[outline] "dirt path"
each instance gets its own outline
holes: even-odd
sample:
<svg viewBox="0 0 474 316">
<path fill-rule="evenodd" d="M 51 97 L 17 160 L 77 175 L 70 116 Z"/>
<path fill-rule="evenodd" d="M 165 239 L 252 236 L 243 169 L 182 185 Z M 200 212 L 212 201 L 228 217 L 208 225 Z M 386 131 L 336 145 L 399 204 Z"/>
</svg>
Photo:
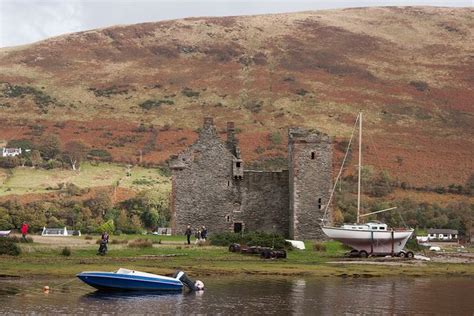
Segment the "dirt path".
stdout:
<svg viewBox="0 0 474 316">
<path fill-rule="evenodd" d="M 73 236 L 69 237 L 63 236 L 65 237 L 51 236 L 37 236 L 31 235 L 31 238 L 32 236 L 34 242 L 40 244 L 45 244 L 55 246 L 83 246 L 91 244 L 95 244 L 95 240 L 85 240 L 84 238 L 76 237 Z"/>
</svg>

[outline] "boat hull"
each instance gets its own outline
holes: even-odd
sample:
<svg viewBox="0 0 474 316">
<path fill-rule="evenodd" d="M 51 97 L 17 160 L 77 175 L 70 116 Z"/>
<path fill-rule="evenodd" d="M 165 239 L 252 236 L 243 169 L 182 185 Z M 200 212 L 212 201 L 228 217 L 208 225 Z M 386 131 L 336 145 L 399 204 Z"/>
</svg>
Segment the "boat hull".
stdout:
<svg viewBox="0 0 474 316">
<path fill-rule="evenodd" d="M 184 288 L 182 282 L 176 279 L 162 276 L 146 276 L 138 275 L 120 274 L 112 272 L 83 272 L 77 275 L 78 278 L 87 284 L 97 289 L 102 290 L 136 291 L 180 291 Z"/>
<path fill-rule="evenodd" d="M 413 232 L 413 230 L 396 231 L 381 231 L 359 230 L 358 231 L 335 227 L 323 227 L 322 230 L 329 238 L 339 241 L 348 246 L 349 246 L 358 251 L 365 251 L 369 254 L 396 254 L 402 251 Z"/>
</svg>

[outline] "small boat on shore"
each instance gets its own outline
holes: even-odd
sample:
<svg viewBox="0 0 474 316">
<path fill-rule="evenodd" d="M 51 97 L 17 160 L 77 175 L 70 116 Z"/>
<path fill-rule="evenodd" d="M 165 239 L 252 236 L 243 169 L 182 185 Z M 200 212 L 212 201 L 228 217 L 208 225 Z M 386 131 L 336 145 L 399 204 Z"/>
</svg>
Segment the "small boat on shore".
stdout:
<svg viewBox="0 0 474 316">
<path fill-rule="evenodd" d="M 204 284 L 200 281 L 196 281 L 196 283 L 189 279 L 185 273 L 181 271 L 177 271 L 173 277 L 164 276 L 143 272 L 121 268 L 114 272 L 87 271 L 77 274 L 78 278 L 85 283 L 99 290 L 139 291 L 164 291 L 168 292 L 173 291 L 182 291 L 184 286 L 188 288 L 192 291 L 201 290 L 204 288 Z"/>
</svg>

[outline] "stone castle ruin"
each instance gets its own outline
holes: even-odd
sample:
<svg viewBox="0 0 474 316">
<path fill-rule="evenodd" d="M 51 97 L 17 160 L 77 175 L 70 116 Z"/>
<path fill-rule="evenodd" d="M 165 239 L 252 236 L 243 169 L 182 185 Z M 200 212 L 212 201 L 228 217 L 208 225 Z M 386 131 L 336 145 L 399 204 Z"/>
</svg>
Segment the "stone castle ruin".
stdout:
<svg viewBox="0 0 474 316">
<path fill-rule="evenodd" d="M 179 234 L 184 232 L 188 224 L 194 227 L 205 225 L 212 232 L 225 232 L 258 231 L 275 232 L 294 239 L 323 239 L 324 235 L 320 227 L 321 219 L 332 188 L 332 149 L 330 137 L 325 134 L 300 128 L 289 128 L 288 161 L 288 170 L 274 171 L 245 170 L 233 122 L 227 122 L 227 139 L 225 143 L 218 137 L 212 118 L 205 118 L 203 127 L 196 142 L 170 161 L 172 172 L 172 191 L 171 202 L 173 231 Z"/>
</svg>

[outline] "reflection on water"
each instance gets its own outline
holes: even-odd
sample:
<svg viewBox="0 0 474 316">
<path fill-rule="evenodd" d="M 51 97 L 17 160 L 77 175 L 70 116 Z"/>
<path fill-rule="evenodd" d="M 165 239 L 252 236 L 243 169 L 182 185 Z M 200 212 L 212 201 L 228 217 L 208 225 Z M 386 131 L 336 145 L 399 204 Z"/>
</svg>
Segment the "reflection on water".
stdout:
<svg viewBox="0 0 474 316">
<path fill-rule="evenodd" d="M 331 315 L 336 314 L 445 314 L 474 315 L 474 278 L 283 278 L 246 276 L 244 277 L 229 277 L 203 278 L 206 285 L 206 291 L 202 293 L 171 293 L 167 294 L 130 292 L 108 293 L 98 292 L 77 280 L 58 287 L 53 284 L 65 283 L 60 280 L 34 279 L 10 279 L 0 280 L 0 305 L 2 314 L 13 314 L 36 313 L 44 314 L 57 313 L 80 314 L 255 314 Z M 41 287 L 48 283 L 52 289 L 49 294 L 44 294 Z"/>
</svg>

